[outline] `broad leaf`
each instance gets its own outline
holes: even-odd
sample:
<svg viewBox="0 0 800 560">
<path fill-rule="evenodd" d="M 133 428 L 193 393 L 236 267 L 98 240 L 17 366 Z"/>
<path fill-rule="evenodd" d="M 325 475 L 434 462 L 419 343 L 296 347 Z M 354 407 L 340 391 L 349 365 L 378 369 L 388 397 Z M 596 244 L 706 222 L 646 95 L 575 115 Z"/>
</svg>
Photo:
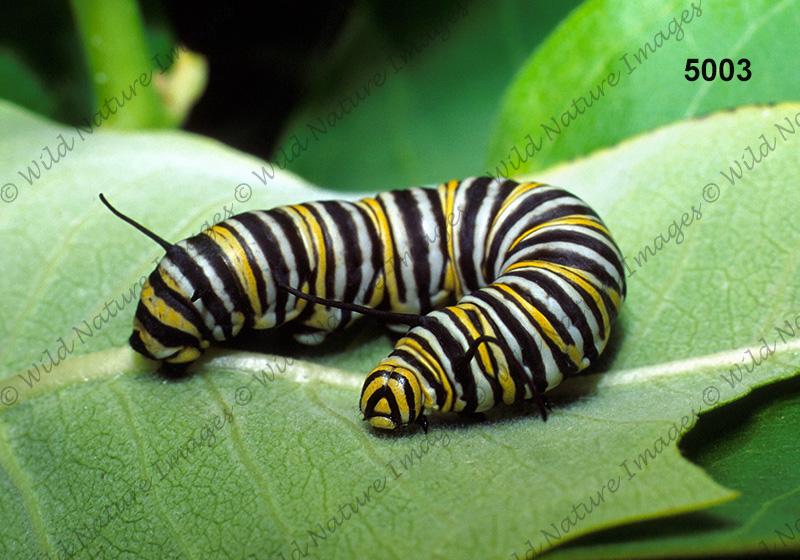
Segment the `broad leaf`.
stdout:
<svg viewBox="0 0 800 560">
<path fill-rule="evenodd" d="M 688 117 L 751 103 L 770 103 L 799 99 L 800 75 L 787 71 L 800 47 L 800 35 L 796 32 L 799 1 L 770 2 L 765 0 L 672 0 L 660 2 L 627 2 L 623 0 L 589 0 L 576 10 L 535 50 L 506 92 L 485 169 L 492 174 L 514 175 L 540 169 L 615 144 L 634 135 Z M 740 59 L 748 59 L 752 76 L 746 81 L 720 79 L 718 67 L 714 80 L 687 81 L 684 68 L 689 58 L 699 59 L 698 69 L 705 59 L 713 59 L 717 68 L 724 58 L 734 62 L 734 74 L 747 76 Z"/>
<path fill-rule="evenodd" d="M 800 487 L 800 471 L 797 467 L 798 451 L 795 435 L 800 427 L 800 378 L 796 377 L 759 389 L 747 398 L 704 415 L 693 430 L 682 440 L 680 446 L 688 457 L 699 464 L 721 484 L 741 492 L 738 499 L 698 512 L 617 527 L 575 540 L 552 554 L 552 558 L 620 558 L 643 557 L 660 558 L 687 555 L 694 557 L 706 556 L 711 552 L 733 555 L 748 552 L 797 554 L 796 540 L 800 532 L 797 510 L 797 494 Z M 729 385 L 721 380 L 721 387 Z"/>
<path fill-rule="evenodd" d="M 262 162 L 182 133 L 107 133 L 79 139 L 63 159 L 30 185 L 18 175 L 42 149 L 78 133 L 40 121 L 10 106 L 0 106 L 0 177 L 17 185 L 17 199 L 1 206 L 4 273 L 0 281 L 2 356 L 0 427 L 0 512 L 5 526 L 0 551 L 13 558 L 43 552 L 81 557 L 226 556 L 291 558 L 295 545 L 311 557 L 334 558 L 425 555 L 430 558 L 524 556 L 528 539 L 536 551 L 621 523 L 700 509 L 737 496 L 680 455 L 674 438 L 695 423 L 695 415 L 744 396 L 755 387 L 795 375 L 800 356 L 800 331 L 776 338 L 798 314 L 797 216 L 800 200 L 787 189 L 797 181 L 797 133 L 779 133 L 773 123 L 800 128 L 800 105 L 744 109 L 675 125 L 541 176 L 582 196 L 603 216 L 630 263 L 629 296 L 602 363 L 590 375 L 566 382 L 552 395 L 555 411 L 545 424 L 531 406 L 493 410 L 488 423 L 465 425 L 457 419 L 433 417 L 430 433 L 395 437 L 375 436 L 357 416 L 359 388 L 368 368 L 389 351 L 389 343 L 364 325 L 325 348 L 276 356 L 233 350 L 211 352 L 185 382 L 165 382 L 154 374 L 155 367 L 126 347 L 134 303 L 117 306 L 162 253 L 153 243 L 110 215 L 97 200 L 98 192 L 170 241 L 191 235 L 233 203 L 232 211 L 334 196 L 281 173 L 261 186 Z M 731 186 L 720 175 L 748 144 L 758 153 L 761 133 L 776 141 L 766 157 Z M 644 262 L 638 252 L 694 206 L 703 214 Z M 783 520 L 773 486 L 739 498 L 765 505 L 764 539 Z M 775 351 L 730 386 L 723 380 L 750 349 L 758 357 L 762 335 Z M 56 357 L 62 335 L 71 355 L 33 380 L 31 362 L 40 363 L 43 347 Z M 82 341 L 74 329 L 100 314 L 99 327 Z M 703 199 L 703 186 L 716 181 L 722 193 L 713 204 Z M 758 540 L 742 543 L 740 550 L 758 550 Z"/>
</svg>

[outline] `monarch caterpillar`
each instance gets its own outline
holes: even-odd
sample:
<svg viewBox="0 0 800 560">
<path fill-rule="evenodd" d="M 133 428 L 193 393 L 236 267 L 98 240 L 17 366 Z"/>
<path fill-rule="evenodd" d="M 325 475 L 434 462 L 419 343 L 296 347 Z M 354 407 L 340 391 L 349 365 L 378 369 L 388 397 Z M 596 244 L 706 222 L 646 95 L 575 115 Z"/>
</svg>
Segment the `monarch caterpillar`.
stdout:
<svg viewBox="0 0 800 560">
<path fill-rule="evenodd" d="M 609 338 L 610 328 L 623 303 L 626 288 L 620 252 L 599 216 L 577 197 L 555 186 L 484 177 L 383 193 L 354 202 L 331 201 L 307 203 L 239 214 L 177 244 L 170 244 L 104 202 L 114 214 L 146 233 L 167 251 L 143 287 L 129 343 L 135 350 L 169 368 L 182 368 L 198 358 L 212 342 L 230 339 L 244 328 L 265 329 L 292 323 L 298 342 L 316 344 L 332 331 L 349 326 L 360 314 L 381 315 L 394 329 L 411 327 L 393 349 L 365 378 L 359 409 L 374 428 L 389 430 L 417 423 L 427 426 L 424 411 L 475 413 L 523 399 L 534 399 L 546 420 L 547 413 L 541 395 L 596 360 Z"/>
</svg>

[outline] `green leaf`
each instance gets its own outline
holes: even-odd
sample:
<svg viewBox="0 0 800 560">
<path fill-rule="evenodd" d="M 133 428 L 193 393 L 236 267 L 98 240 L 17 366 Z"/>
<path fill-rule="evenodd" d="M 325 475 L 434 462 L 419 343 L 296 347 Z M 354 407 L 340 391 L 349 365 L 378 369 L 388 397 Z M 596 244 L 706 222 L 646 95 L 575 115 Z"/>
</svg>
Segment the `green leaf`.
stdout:
<svg viewBox="0 0 800 560">
<path fill-rule="evenodd" d="M 17 53 L 7 48 L 0 48 L 0 98 L 22 105 L 31 110 L 43 114 L 50 114 L 53 110 L 55 103 L 31 68 L 21 58 Z"/>
<path fill-rule="evenodd" d="M 576 10 L 534 51 L 507 91 L 486 163 L 488 172 L 513 176 L 544 168 L 613 144 L 629 137 L 684 118 L 751 103 L 771 103 L 799 99 L 800 75 L 787 71 L 800 47 L 800 35 L 796 34 L 798 1 L 790 0 L 777 3 L 760 0 L 629 2 L 621 0 L 590 0 Z M 715 60 L 717 65 L 726 57 L 736 63 L 743 58 L 749 59 L 752 76 L 748 81 L 715 79 L 690 82 L 684 78 L 688 58 Z M 736 74 L 741 74 L 743 65 L 735 64 Z"/>
<path fill-rule="evenodd" d="M 797 196 L 787 195 L 797 180 L 797 133 L 779 134 L 774 123 L 800 128 L 800 105 L 751 108 L 680 123 L 541 176 L 584 197 L 604 218 L 630 263 L 629 296 L 601 364 L 590 374 L 564 383 L 552 395 L 554 414 L 543 424 L 532 406 L 522 405 L 493 410 L 488 423 L 467 425 L 450 417 L 433 417 L 429 435 L 375 436 L 358 417 L 357 400 L 367 369 L 390 350 L 388 342 L 362 325 L 330 347 L 282 356 L 214 349 L 187 380 L 167 383 L 154 374 L 155 366 L 126 347 L 134 304 L 117 305 L 163 251 L 114 217 L 97 200 L 97 192 L 169 241 L 193 234 L 232 204 L 232 212 L 334 196 L 280 172 L 264 186 L 251 174 L 264 164 L 211 142 L 181 133 L 101 133 L 79 140 L 65 157 L 30 186 L 17 175 L 42 148 L 78 133 L 46 123 L 8 105 L 0 105 L 0 177 L 17 185 L 17 199 L 0 207 L 5 270 L 0 281 L 0 362 L 7 377 L 0 379 L 0 514 L 5 523 L 0 552 L 23 558 L 38 552 L 79 557 L 291 557 L 295 542 L 312 557 L 335 558 L 424 555 L 431 558 L 525 556 L 528 539 L 537 551 L 621 523 L 698 510 L 736 497 L 680 454 L 675 443 L 676 432 L 694 424 L 696 415 L 743 397 L 757 387 L 795 375 L 800 354 L 800 330 L 778 342 L 775 327 L 798 316 Z M 775 538 L 772 529 L 785 521 L 776 484 L 757 492 L 743 488 L 741 499 L 761 508 L 763 518 L 746 532 L 738 551 L 759 551 L 758 538 Z M 731 186 L 720 175 L 750 145 L 757 154 L 762 133 L 775 148 Z M 703 213 L 639 267 L 633 258 L 694 206 Z M 758 356 L 762 335 L 776 352 L 730 387 L 722 378 L 752 350 Z M 72 354 L 34 381 L 25 373 L 47 348 L 55 356 L 62 335 Z M 99 328 L 82 343 L 73 328 L 99 316 Z M 714 180 L 722 193 L 713 204 L 703 199 L 703 188 Z M 769 428 L 793 438 L 792 425 L 767 417 Z M 659 542 L 644 541 L 636 554 L 657 554 Z M 774 456 L 779 468 L 794 473 L 791 457 Z"/>
<path fill-rule="evenodd" d="M 800 487 L 800 472 L 797 468 L 797 444 L 794 435 L 800 427 L 800 378 L 796 377 L 756 391 L 752 396 L 704 415 L 693 430 L 682 440 L 680 446 L 688 457 L 699 464 L 721 484 L 743 492 L 738 499 L 699 512 L 617 527 L 575 540 L 547 557 L 579 559 L 647 557 L 658 558 L 683 555 L 704 556 L 710 551 L 732 555 L 752 550 L 755 542 L 758 552 L 796 553 L 796 547 L 789 547 L 800 531 L 797 509 L 797 494 Z"/>
</svg>

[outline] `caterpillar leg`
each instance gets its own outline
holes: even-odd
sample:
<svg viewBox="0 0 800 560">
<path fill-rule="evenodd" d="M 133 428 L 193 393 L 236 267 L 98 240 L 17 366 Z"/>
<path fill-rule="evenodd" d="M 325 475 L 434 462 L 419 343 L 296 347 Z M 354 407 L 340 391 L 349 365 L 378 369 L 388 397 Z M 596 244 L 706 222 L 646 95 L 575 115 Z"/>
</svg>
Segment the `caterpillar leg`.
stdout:
<svg viewBox="0 0 800 560">
<path fill-rule="evenodd" d="M 420 415 L 415 422 L 416 424 L 420 425 L 423 430 L 423 431 L 426 435 L 428 432 L 428 422 L 427 418 L 424 414 L 420 414 Z"/>
<path fill-rule="evenodd" d="M 180 379 L 187 376 L 187 371 L 190 364 L 188 363 L 172 363 L 163 361 L 158 369 L 158 373 L 167 379 L 172 380 Z"/>
<path fill-rule="evenodd" d="M 483 423 L 487 421 L 487 417 L 485 413 L 481 412 L 460 412 L 459 416 L 464 422 L 470 424 L 474 424 Z"/>
</svg>

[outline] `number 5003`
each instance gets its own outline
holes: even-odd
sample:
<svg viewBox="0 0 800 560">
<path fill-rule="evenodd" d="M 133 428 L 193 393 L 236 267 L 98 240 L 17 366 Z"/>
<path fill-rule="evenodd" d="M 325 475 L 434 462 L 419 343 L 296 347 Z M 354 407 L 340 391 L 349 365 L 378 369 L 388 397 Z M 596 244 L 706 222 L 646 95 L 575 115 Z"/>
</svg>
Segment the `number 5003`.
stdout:
<svg viewBox="0 0 800 560">
<path fill-rule="evenodd" d="M 717 71 L 719 71 L 719 77 L 724 81 L 729 81 L 733 78 L 735 70 L 733 60 L 725 58 L 721 60 L 718 67 L 714 59 L 707 59 L 703 60 L 702 65 L 698 68 L 699 59 L 692 58 L 686 60 L 685 76 L 688 81 L 696 81 L 701 75 L 705 81 L 713 81 L 717 76 Z M 751 78 L 750 62 L 746 57 L 738 60 L 736 64 L 740 66 L 740 72 L 735 76 L 741 81 L 747 81 Z"/>
</svg>

